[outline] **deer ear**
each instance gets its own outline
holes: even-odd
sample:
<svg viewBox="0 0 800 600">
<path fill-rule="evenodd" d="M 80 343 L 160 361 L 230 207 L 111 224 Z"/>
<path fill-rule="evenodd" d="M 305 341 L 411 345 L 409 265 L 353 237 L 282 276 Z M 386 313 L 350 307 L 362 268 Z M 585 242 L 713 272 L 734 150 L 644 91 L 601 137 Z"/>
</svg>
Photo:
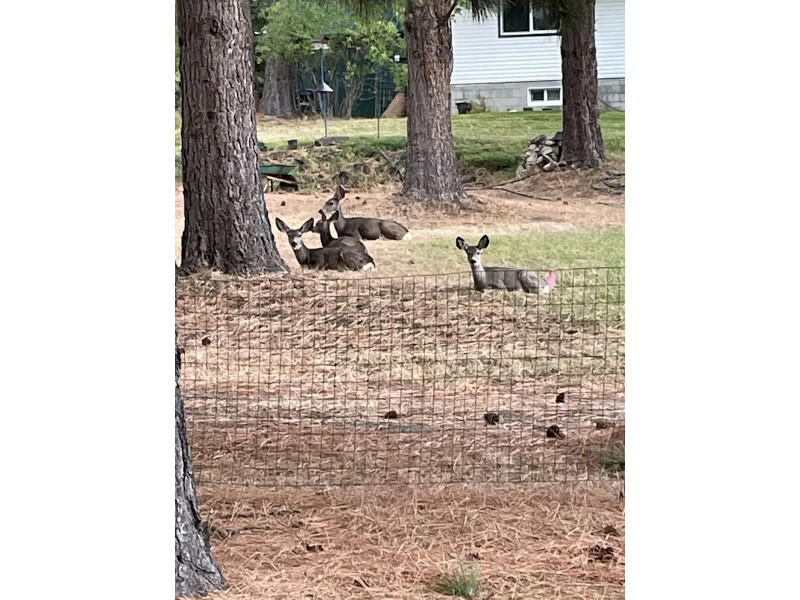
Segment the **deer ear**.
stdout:
<svg viewBox="0 0 800 600">
<path fill-rule="evenodd" d="M 339 184 L 336 191 L 335 196 L 338 199 L 345 198 L 343 197 L 347 194 L 341 184 Z"/>
<path fill-rule="evenodd" d="M 482 250 L 489 246 L 489 239 L 487 235 L 483 235 L 479 241 L 477 247 Z"/>
<path fill-rule="evenodd" d="M 461 250 L 463 250 L 465 246 L 465 242 L 462 237 L 457 237 L 456 240 L 456 247 Z"/>
<path fill-rule="evenodd" d="M 288 229 L 286 225 L 280 218 L 276 218 L 275 224 L 276 223 L 278 230 L 285 233 Z"/>
<path fill-rule="evenodd" d="M 314 222 L 313 218 L 309 218 L 302 226 L 300 230 L 302 234 L 303 233 L 306 233 L 311 230 L 314 224 Z"/>
</svg>

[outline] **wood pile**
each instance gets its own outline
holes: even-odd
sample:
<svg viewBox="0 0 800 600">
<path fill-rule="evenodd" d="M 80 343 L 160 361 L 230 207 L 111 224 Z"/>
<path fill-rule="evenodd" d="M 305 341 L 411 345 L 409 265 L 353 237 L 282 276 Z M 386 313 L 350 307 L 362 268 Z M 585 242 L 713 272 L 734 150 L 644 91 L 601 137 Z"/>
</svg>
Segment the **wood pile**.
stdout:
<svg viewBox="0 0 800 600">
<path fill-rule="evenodd" d="M 399 92 L 394 97 L 389 105 L 385 110 L 381 116 L 381 118 L 398 118 L 407 116 L 406 109 L 406 97 L 403 92 Z"/>
<path fill-rule="evenodd" d="M 522 156 L 522 164 L 517 169 L 516 175 L 519 177 L 532 173 L 537 170 L 541 170 L 547 172 L 566 167 L 567 163 L 561 160 L 562 150 L 562 132 L 558 131 L 551 139 L 544 135 L 540 135 L 532 139 L 528 148 Z"/>
</svg>

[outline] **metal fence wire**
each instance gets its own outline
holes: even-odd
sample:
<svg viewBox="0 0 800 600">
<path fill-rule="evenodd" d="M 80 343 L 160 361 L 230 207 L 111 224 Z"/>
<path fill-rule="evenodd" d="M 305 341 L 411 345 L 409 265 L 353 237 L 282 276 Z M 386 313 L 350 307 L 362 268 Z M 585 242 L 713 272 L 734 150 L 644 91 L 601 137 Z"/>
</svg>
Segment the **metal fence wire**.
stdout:
<svg viewBox="0 0 800 600">
<path fill-rule="evenodd" d="M 473 290 L 471 273 L 367 279 L 359 273 L 291 273 L 255 279 L 238 279 L 195 276 L 179 279 L 177 316 L 180 347 L 183 352 L 182 384 L 196 477 L 201 484 L 284 486 L 316 486 L 406 483 L 572 481 L 602 478 L 610 472 L 605 456 L 624 428 L 624 271 L 621 267 L 561 270 L 557 288 L 550 294 Z"/>
</svg>

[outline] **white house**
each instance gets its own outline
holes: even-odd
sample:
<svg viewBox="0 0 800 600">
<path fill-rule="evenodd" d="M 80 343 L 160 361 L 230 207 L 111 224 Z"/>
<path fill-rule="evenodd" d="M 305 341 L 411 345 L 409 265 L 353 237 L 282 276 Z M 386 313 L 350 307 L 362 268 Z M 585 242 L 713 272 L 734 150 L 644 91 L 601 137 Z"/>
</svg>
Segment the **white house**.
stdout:
<svg viewBox="0 0 800 600">
<path fill-rule="evenodd" d="M 554 24 L 547 14 L 511 5 L 499 15 L 491 16 L 484 21 L 478 21 L 467 11 L 455 17 L 452 28 L 454 61 L 451 86 L 454 113 L 456 102 L 479 100 L 479 96 L 484 97 L 488 110 L 499 111 L 560 107 L 562 97 L 561 78 L 560 38 L 556 33 Z M 600 108 L 612 107 L 625 109 L 625 0 L 596 0 L 595 18 Z"/>
</svg>

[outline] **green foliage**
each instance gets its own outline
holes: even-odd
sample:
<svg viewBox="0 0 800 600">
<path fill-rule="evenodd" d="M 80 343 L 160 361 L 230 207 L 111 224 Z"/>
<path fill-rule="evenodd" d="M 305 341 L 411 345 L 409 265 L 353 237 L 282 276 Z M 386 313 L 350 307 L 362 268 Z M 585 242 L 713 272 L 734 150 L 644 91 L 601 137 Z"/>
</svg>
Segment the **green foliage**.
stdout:
<svg viewBox="0 0 800 600">
<path fill-rule="evenodd" d="M 433 587 L 435 592 L 445 595 L 459 597 L 469 600 L 477 598 L 480 588 L 478 582 L 479 572 L 477 567 L 468 566 L 461 562 L 457 570 L 440 575 Z"/>
<path fill-rule="evenodd" d="M 368 17 L 349 7 L 347 2 L 339 0 L 318 1 L 310 0 L 251 0 L 253 17 L 257 75 L 260 79 L 266 57 L 271 56 L 295 64 L 299 73 L 307 73 L 318 84 L 319 54 L 313 51 L 313 39 L 321 35 L 327 35 L 329 48 L 325 53 L 325 78 L 337 93 L 335 82 L 344 82 L 344 98 L 333 97 L 337 104 L 337 114 L 350 116 L 355 102 L 362 94 L 367 76 L 380 68 L 388 69 L 393 75 L 396 87 L 404 87 L 408 81 L 407 66 L 395 63 L 394 55 L 404 50 L 405 42 L 401 36 L 396 14 L 389 10 L 387 18 L 377 18 L 378 10 Z"/>
<path fill-rule="evenodd" d="M 362 94 L 367 77 L 381 67 L 388 69 L 393 74 L 395 81 L 404 85 L 407 80 L 407 65 L 400 65 L 394 61 L 394 56 L 403 41 L 400 37 L 396 24 L 388 21 L 380 20 L 363 21 L 357 18 L 349 28 L 331 36 L 330 44 L 329 63 L 333 70 L 338 70 L 341 78 L 345 85 L 345 96 L 342 100 L 340 114 L 346 117 L 351 116 L 354 103 Z"/>
<path fill-rule="evenodd" d="M 600 453 L 599 459 L 601 467 L 604 471 L 611 473 L 624 473 L 625 469 L 625 447 L 624 442 L 616 442 L 610 444 L 602 449 Z"/>
<path fill-rule="evenodd" d="M 255 36 L 255 49 L 257 59 L 262 60 L 268 55 L 292 62 L 300 61 L 313 52 L 312 45 L 314 38 L 324 33 L 328 35 L 344 30 L 351 22 L 352 14 L 340 4 L 331 2 L 325 8 L 318 2 L 307 0 L 281 0 L 271 5 L 259 9 L 265 22 L 262 33 Z"/>
</svg>

